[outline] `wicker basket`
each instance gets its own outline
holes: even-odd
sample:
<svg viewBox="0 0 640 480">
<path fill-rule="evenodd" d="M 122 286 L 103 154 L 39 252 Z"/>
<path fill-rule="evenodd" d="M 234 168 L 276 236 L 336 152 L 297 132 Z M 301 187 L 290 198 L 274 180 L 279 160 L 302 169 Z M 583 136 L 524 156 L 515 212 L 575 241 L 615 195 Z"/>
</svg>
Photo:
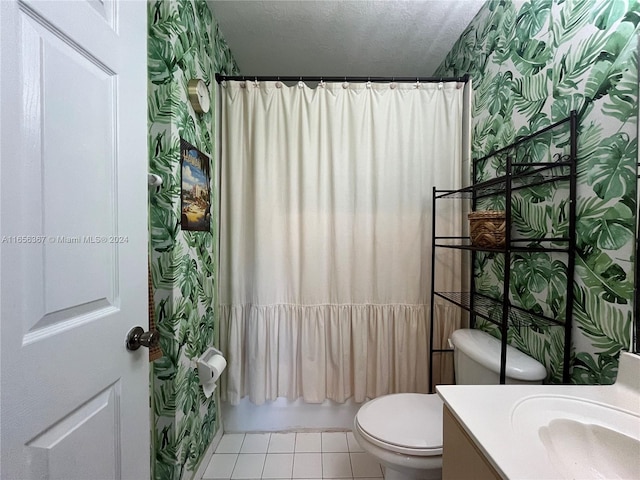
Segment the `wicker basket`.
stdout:
<svg viewBox="0 0 640 480">
<path fill-rule="evenodd" d="M 504 211 L 490 210 L 473 212 L 468 214 L 470 225 L 470 236 L 472 245 L 486 248 L 497 247 L 501 247 L 505 245 L 505 234 L 506 224 Z"/>
</svg>

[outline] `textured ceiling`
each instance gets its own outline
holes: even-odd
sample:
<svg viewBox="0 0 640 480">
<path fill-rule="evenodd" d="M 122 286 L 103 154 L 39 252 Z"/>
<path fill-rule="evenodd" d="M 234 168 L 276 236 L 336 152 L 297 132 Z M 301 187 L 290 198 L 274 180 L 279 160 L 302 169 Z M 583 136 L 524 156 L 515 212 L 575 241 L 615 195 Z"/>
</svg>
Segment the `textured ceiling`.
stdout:
<svg viewBox="0 0 640 480">
<path fill-rule="evenodd" d="M 440 64 L 457 39 L 486 0 L 326 0 L 322 1 L 304 0 L 207 0 L 242 73 L 246 75 L 297 76 L 430 76 Z"/>
</svg>

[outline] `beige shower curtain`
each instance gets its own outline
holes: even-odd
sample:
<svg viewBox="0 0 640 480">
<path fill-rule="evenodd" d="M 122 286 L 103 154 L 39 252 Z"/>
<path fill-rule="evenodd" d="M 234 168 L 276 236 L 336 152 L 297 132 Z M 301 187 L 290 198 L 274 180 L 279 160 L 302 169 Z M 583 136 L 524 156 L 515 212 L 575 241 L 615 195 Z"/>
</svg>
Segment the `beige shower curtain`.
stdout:
<svg viewBox="0 0 640 480">
<path fill-rule="evenodd" d="M 229 362 L 222 380 L 222 399 L 236 405 L 244 395 L 257 404 L 280 397 L 316 402 L 353 398 L 357 403 L 389 392 L 428 392 L 428 332 L 430 285 L 432 186 L 451 189 L 461 187 L 462 83 L 391 84 L 329 83 L 311 87 L 301 82 L 290 87 L 279 82 L 227 82 L 222 87 L 222 125 L 220 345 Z M 454 254 L 437 258 L 448 270 L 436 280 L 441 290 L 460 290 L 459 257 Z M 451 234 L 460 233 L 460 203 L 452 202 L 437 213 L 437 221 L 450 227 Z M 438 316 L 457 326 L 458 309 L 438 303 Z"/>
</svg>

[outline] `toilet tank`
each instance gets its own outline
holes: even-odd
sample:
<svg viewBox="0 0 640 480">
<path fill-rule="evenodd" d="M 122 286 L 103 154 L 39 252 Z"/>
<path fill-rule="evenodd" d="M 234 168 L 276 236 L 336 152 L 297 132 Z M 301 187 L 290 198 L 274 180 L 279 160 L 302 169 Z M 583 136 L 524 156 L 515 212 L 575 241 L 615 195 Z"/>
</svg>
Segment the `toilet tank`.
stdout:
<svg viewBox="0 0 640 480">
<path fill-rule="evenodd" d="M 475 329 L 461 329 L 454 332 L 451 336 L 451 342 L 454 347 L 454 364 L 456 380 L 456 384 L 480 385 L 499 384 L 500 374 L 500 364 L 501 344 L 499 340 L 485 332 Z M 517 349 L 507 345 L 506 376 L 505 383 L 510 384 L 540 384 L 546 377 L 546 369 L 541 363 Z"/>
</svg>

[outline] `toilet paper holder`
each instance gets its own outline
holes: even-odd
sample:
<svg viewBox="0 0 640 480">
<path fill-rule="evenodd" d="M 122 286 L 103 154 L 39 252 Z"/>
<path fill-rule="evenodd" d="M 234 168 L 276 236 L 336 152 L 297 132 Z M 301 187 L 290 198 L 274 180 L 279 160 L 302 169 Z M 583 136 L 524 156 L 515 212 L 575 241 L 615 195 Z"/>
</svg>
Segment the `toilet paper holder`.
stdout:
<svg viewBox="0 0 640 480">
<path fill-rule="evenodd" d="M 208 398 L 216 389 L 216 383 L 222 372 L 226 367 L 226 361 L 221 351 L 213 347 L 209 347 L 197 360 L 196 363 L 198 371 L 198 375 L 206 397 Z"/>
</svg>

